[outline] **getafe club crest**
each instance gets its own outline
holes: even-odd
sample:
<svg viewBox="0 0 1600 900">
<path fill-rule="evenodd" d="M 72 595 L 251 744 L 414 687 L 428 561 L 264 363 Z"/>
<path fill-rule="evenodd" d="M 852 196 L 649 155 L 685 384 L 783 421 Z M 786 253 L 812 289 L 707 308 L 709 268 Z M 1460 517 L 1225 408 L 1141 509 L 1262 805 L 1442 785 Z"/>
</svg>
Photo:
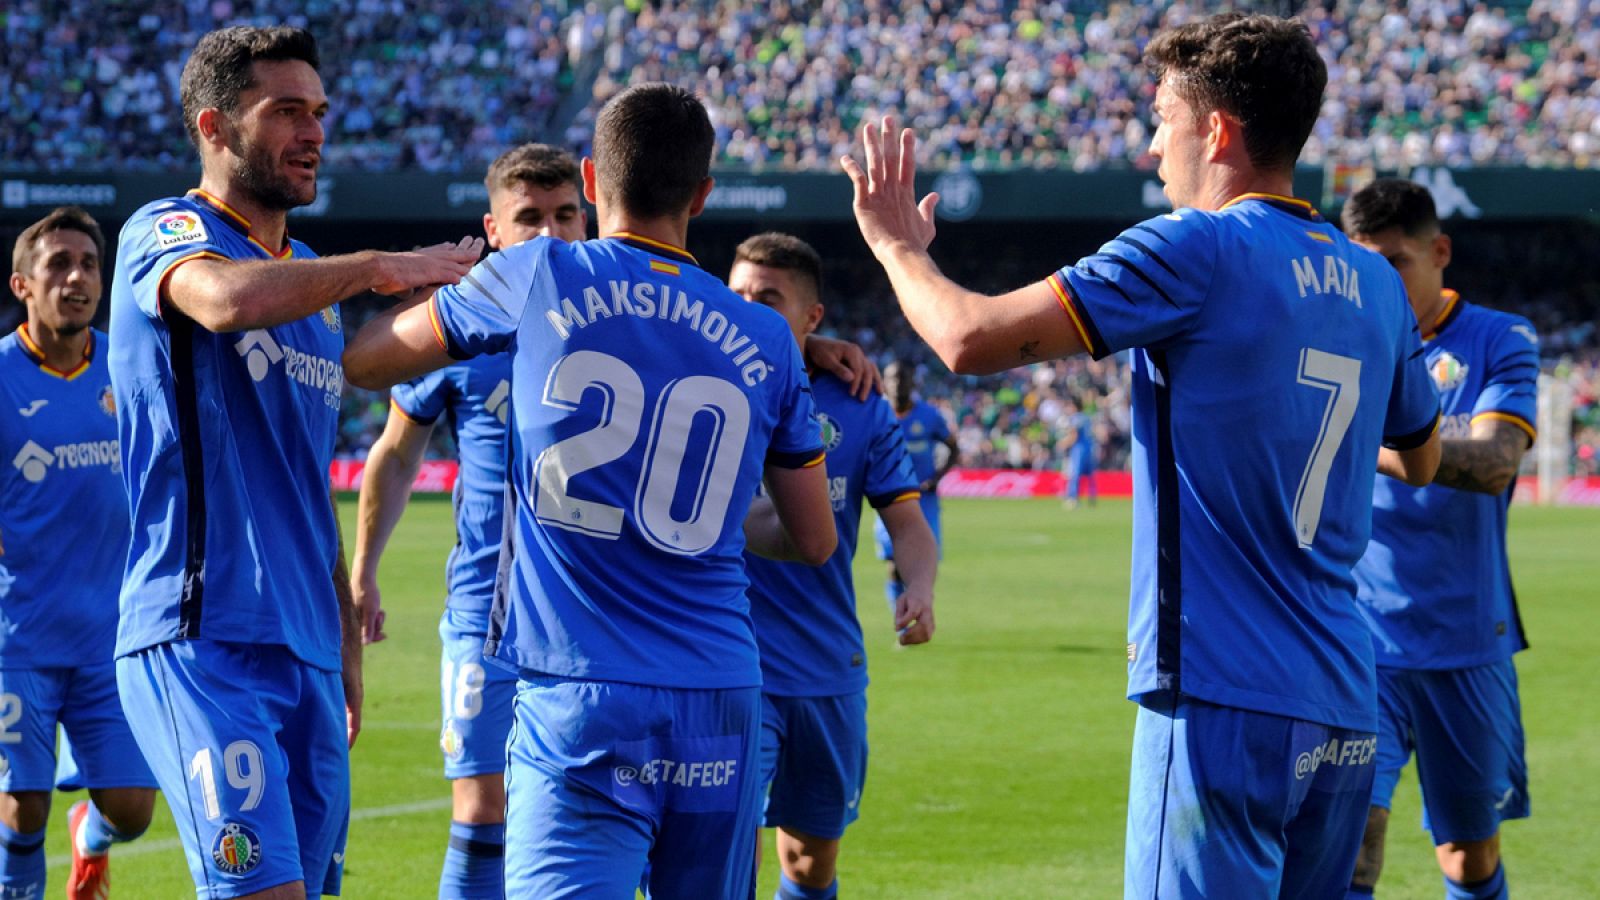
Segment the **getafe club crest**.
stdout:
<svg viewBox="0 0 1600 900">
<path fill-rule="evenodd" d="M 1442 392 L 1450 390 L 1463 384 L 1468 372 L 1468 367 L 1448 351 L 1441 351 L 1430 364 L 1429 370 L 1438 390 Z"/>
<path fill-rule="evenodd" d="M 253 870 L 261 860 L 261 844 L 256 834 L 246 826 L 236 823 L 226 823 L 218 833 L 213 843 L 212 858 L 217 867 L 227 874 L 240 875 Z"/>
<path fill-rule="evenodd" d="M 332 305 L 321 310 L 320 314 L 323 324 L 332 332 L 339 333 L 341 326 L 341 318 L 337 308 Z"/>
<path fill-rule="evenodd" d="M 842 431 L 834 420 L 825 413 L 819 411 L 817 415 L 825 450 L 830 453 L 838 447 L 842 440 Z"/>
<path fill-rule="evenodd" d="M 440 743 L 441 749 L 448 759 L 454 762 L 458 762 L 462 759 L 465 750 L 463 738 L 452 721 L 447 720 L 441 729 Z"/>
<path fill-rule="evenodd" d="M 99 399 L 99 407 L 108 417 L 115 418 L 116 414 L 116 406 L 114 396 L 111 385 L 106 385 L 100 394 Z"/>
</svg>

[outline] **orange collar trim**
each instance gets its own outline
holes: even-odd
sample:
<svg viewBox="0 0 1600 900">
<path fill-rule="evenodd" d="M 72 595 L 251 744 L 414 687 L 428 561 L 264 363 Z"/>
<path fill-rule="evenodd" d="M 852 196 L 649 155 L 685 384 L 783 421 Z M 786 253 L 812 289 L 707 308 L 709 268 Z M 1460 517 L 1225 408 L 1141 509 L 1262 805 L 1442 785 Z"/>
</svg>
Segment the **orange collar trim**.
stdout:
<svg viewBox="0 0 1600 900">
<path fill-rule="evenodd" d="M 94 345 L 93 331 L 91 331 L 86 342 L 82 359 L 79 363 L 69 370 L 58 369 L 47 362 L 44 351 L 34 340 L 28 330 L 26 323 L 22 323 L 17 330 L 19 341 L 25 353 L 43 372 L 69 381 L 80 375 L 90 367 Z"/>
<path fill-rule="evenodd" d="M 604 237 L 645 245 L 646 248 L 664 252 L 687 261 L 697 267 L 700 265 L 695 257 L 685 249 L 626 231 L 617 231 Z"/>
<path fill-rule="evenodd" d="M 1240 195 L 1225 203 L 1220 209 L 1224 210 L 1239 203 L 1249 200 L 1257 200 L 1267 202 L 1308 218 L 1319 221 L 1322 217 L 1310 202 L 1298 198 L 1262 192 L 1252 192 Z"/>
<path fill-rule="evenodd" d="M 1450 289 L 1445 289 L 1441 292 L 1447 302 L 1445 307 L 1437 317 L 1431 329 L 1421 337 L 1423 341 L 1431 341 L 1460 314 L 1463 307 L 1459 293 Z"/>
<path fill-rule="evenodd" d="M 292 255 L 292 246 L 285 232 L 283 247 L 281 251 L 273 251 L 251 233 L 252 225 L 250 220 L 216 196 L 204 190 L 196 188 L 190 190 L 187 194 L 209 205 L 216 212 L 224 217 L 247 237 L 247 239 L 272 257 L 278 259 L 287 258 Z"/>
</svg>

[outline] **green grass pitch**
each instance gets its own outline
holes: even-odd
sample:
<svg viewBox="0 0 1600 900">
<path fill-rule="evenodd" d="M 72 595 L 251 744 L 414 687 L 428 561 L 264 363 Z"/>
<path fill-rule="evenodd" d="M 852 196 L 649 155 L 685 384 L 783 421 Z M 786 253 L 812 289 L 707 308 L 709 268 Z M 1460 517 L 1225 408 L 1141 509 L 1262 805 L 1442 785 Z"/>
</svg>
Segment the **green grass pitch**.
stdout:
<svg viewBox="0 0 1600 900">
<path fill-rule="evenodd" d="M 847 835 L 840 867 L 843 892 L 853 898 L 1119 898 L 1126 781 L 1134 707 L 1122 698 L 1130 508 L 1123 502 L 1066 512 L 1054 501 L 952 501 L 945 510 L 945 562 L 939 579 L 936 639 L 928 647 L 895 650 L 881 587 L 881 567 L 863 546 L 856 570 L 873 680 L 870 696 L 872 759 L 861 819 Z M 1519 657 L 1536 815 L 1503 830 L 1508 873 L 1519 899 L 1600 897 L 1600 709 L 1592 679 L 1600 654 L 1595 602 L 1600 595 L 1600 510 L 1517 508 L 1512 515 L 1511 548 L 1523 614 L 1535 648 Z M 389 547 L 383 575 L 390 639 L 367 652 L 365 728 L 353 755 L 354 803 L 344 897 L 390 900 L 434 897 L 449 815 L 438 749 L 438 640 L 444 557 L 453 539 L 448 502 L 422 498 L 412 504 Z M 164 802 L 147 837 L 113 852 L 114 897 L 164 899 L 194 896 Z M 1399 791 L 1380 897 L 1433 899 L 1442 895 L 1428 840 L 1420 830 L 1415 781 L 1409 772 Z M 57 797 L 48 848 L 52 897 L 60 893 L 66 872 L 65 814 L 71 797 Z M 776 875 L 769 851 L 757 897 L 771 898 Z M 354 501 L 344 502 L 345 535 L 353 536 Z"/>
</svg>

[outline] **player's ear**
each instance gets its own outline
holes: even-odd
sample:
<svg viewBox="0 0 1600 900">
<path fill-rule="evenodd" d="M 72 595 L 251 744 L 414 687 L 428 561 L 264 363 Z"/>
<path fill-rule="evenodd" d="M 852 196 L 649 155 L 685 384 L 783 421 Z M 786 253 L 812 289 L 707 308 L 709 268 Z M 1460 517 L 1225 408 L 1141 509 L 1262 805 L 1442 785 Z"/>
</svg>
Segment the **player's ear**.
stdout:
<svg viewBox="0 0 1600 900">
<path fill-rule="evenodd" d="M 483 217 L 483 225 L 487 243 L 491 250 L 497 250 L 501 249 L 500 239 L 494 218 L 492 213 L 485 213 Z"/>
<path fill-rule="evenodd" d="M 584 199 L 591 204 L 597 204 L 598 193 L 595 167 L 591 157 L 584 157 L 580 164 L 580 170 Z"/>
<path fill-rule="evenodd" d="M 714 187 L 714 178 L 708 176 L 702 182 L 697 189 L 696 195 L 690 207 L 689 212 L 690 217 L 698 216 L 703 210 L 710 193 Z"/>
<path fill-rule="evenodd" d="M 1206 116 L 1206 129 L 1207 161 L 1214 162 L 1218 160 L 1233 147 L 1234 142 L 1242 139 L 1242 134 L 1238 133 L 1241 127 L 1237 121 L 1219 110 L 1213 110 Z"/>
<path fill-rule="evenodd" d="M 808 312 L 806 321 L 807 327 L 807 333 L 814 332 L 820 325 L 825 313 L 825 306 L 820 302 L 814 302 Z"/>
<path fill-rule="evenodd" d="M 22 274 L 14 271 L 9 278 L 9 286 L 14 296 L 21 302 L 26 303 L 26 280 Z"/>
<path fill-rule="evenodd" d="M 1446 234 L 1440 232 L 1432 241 L 1432 260 L 1434 267 L 1441 270 L 1447 267 L 1451 261 L 1453 249 L 1450 237 Z"/>
</svg>

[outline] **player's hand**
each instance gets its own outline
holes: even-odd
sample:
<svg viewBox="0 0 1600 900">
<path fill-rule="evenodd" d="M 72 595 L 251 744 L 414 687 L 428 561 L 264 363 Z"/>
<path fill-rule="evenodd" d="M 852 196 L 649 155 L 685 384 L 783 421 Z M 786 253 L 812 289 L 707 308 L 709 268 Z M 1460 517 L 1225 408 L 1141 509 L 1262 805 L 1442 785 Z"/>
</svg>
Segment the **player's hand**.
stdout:
<svg viewBox="0 0 1600 900">
<path fill-rule="evenodd" d="M 895 625 L 898 635 L 898 640 L 901 645 L 910 645 L 926 643 L 932 638 L 935 628 L 933 608 L 933 597 L 931 592 L 920 592 L 908 586 L 897 601 L 895 612 Z"/>
<path fill-rule="evenodd" d="M 886 115 L 880 124 L 868 120 L 862 127 L 865 164 L 858 163 L 852 156 L 842 157 L 840 163 L 854 187 L 853 210 L 864 239 L 876 256 L 897 245 L 904 245 L 925 252 L 935 234 L 934 211 L 939 199 L 938 193 L 929 193 L 919 204 L 915 198 L 915 135 L 909 128 L 896 132 L 894 117 Z"/>
<path fill-rule="evenodd" d="M 386 613 L 382 607 L 381 592 L 375 581 L 360 577 L 352 578 L 352 590 L 353 604 L 360 620 L 362 644 L 371 644 L 383 641 L 387 636 L 383 629 L 386 619 Z"/>
<path fill-rule="evenodd" d="M 468 236 L 455 243 L 447 242 L 406 252 L 377 254 L 378 272 L 372 289 L 379 294 L 409 297 L 414 289 L 459 283 L 477 262 L 486 245 L 482 238 Z"/>
<path fill-rule="evenodd" d="M 347 719 L 347 746 L 353 748 L 361 729 L 361 715 L 364 697 L 364 690 L 359 645 L 353 655 L 347 651 L 344 655 L 343 666 L 341 675 L 344 688 Z"/>
<path fill-rule="evenodd" d="M 883 392 L 881 374 L 877 366 L 856 343 L 812 334 L 807 336 L 803 349 L 807 361 L 813 366 L 829 372 L 848 384 L 851 394 L 859 400 L 865 400 L 873 394 Z"/>
</svg>

